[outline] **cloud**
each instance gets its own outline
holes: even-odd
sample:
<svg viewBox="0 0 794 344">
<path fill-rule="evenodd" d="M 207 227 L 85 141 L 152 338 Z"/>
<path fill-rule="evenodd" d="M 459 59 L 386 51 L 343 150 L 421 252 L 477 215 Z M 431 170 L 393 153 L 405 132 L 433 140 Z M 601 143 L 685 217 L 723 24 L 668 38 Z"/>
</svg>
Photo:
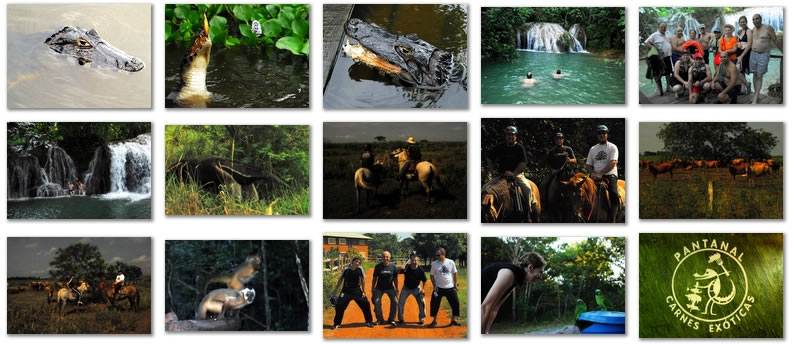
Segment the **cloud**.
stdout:
<svg viewBox="0 0 794 344">
<path fill-rule="evenodd" d="M 25 243 L 24 248 L 29 249 L 35 249 L 39 248 L 39 244 L 38 240 L 32 242 L 28 244 L 26 244 Z"/>
<path fill-rule="evenodd" d="M 141 255 L 143 256 L 140 256 L 131 260 L 131 263 L 138 264 L 148 264 L 150 261 L 150 257 L 146 255 Z"/>
<path fill-rule="evenodd" d="M 114 256 L 111 260 L 111 262 L 115 263 L 116 262 L 121 262 L 125 260 L 123 258 L 118 256 Z"/>
<path fill-rule="evenodd" d="M 54 247 L 52 247 L 48 250 L 41 250 L 35 254 L 38 256 L 52 256 L 56 253 L 58 249 Z"/>
</svg>

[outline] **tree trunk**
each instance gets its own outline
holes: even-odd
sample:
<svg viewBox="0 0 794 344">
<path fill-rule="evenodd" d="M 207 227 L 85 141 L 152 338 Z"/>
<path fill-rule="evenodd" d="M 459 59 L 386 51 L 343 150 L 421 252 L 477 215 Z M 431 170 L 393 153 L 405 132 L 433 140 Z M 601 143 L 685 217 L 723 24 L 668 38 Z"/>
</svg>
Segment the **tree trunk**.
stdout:
<svg viewBox="0 0 794 344">
<path fill-rule="evenodd" d="M 265 320 L 266 330 L 271 330 L 271 314 L 270 301 L 268 289 L 268 284 L 267 261 L 267 255 L 265 249 L 265 242 L 264 240 L 260 242 L 260 250 L 262 255 L 263 275 L 264 298 L 265 300 Z"/>
<path fill-rule="evenodd" d="M 295 254 L 295 258 L 300 282 L 304 296 L 306 300 L 307 310 L 309 309 L 309 296 L 308 285 L 305 278 L 303 273 L 302 268 L 301 260 L 299 256 L 298 240 L 293 241 L 293 246 Z M 309 328 L 309 318 L 307 315 L 307 331 Z"/>
</svg>

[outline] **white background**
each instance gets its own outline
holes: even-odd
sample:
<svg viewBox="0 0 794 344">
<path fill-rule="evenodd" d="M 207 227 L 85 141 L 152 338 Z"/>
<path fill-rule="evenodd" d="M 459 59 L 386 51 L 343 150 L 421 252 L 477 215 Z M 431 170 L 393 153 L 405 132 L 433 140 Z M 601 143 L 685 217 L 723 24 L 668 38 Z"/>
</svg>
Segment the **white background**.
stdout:
<svg viewBox="0 0 794 344">
<path fill-rule="evenodd" d="M 574 340 L 604 343 L 617 341 L 627 343 L 638 343 L 638 232 L 783 232 L 789 221 L 640 221 L 638 215 L 637 123 L 641 121 L 786 121 L 787 106 L 638 106 L 638 6 L 784 6 L 783 1 L 641 1 L 495 1 L 469 0 L 469 110 L 394 110 L 324 111 L 322 107 L 322 0 L 311 0 L 310 19 L 311 43 L 311 101 L 310 110 L 164 109 L 164 2 L 153 4 L 153 62 L 146 71 L 153 73 L 153 110 L 7 110 L 6 94 L 2 95 L 5 121 L 150 121 L 153 125 L 153 219 L 144 221 L 4 221 L 1 232 L 6 236 L 149 236 L 153 238 L 152 262 L 153 316 L 152 336 L 4 336 L 14 343 L 57 340 L 61 343 L 105 342 L 153 342 L 208 343 L 220 340 L 268 341 L 273 340 L 313 343 L 322 341 L 321 232 L 465 232 L 469 234 L 470 272 L 468 310 L 469 342 L 567 342 Z M 628 210 L 627 225 L 518 225 L 486 226 L 480 225 L 477 205 L 479 201 L 480 117 L 624 117 L 628 120 L 626 152 L 621 152 L 621 163 L 627 166 Z M 627 236 L 626 336 L 585 337 L 555 336 L 540 337 L 502 336 L 485 338 L 479 334 L 479 299 L 480 236 Z M 322 121 L 369 121 L 465 121 L 469 123 L 468 189 L 468 220 L 449 221 L 435 220 L 389 221 L 323 221 L 322 216 Z M 480 106 L 480 6 L 611 6 L 626 7 L 626 105 L 567 106 Z M 168 239 L 311 239 L 311 327 L 309 333 L 202 334 L 165 334 L 163 325 L 164 305 L 164 243 Z M 168 124 L 309 124 L 311 128 L 311 215 L 303 217 L 165 217 L 164 212 L 164 126 Z M 6 333 L 6 293 L 0 293 L 2 332 Z M 0 250 L 0 269 L 6 278 L 6 249 L 4 244 Z M 4 143 L 0 159 L 6 163 L 6 130 L 4 122 L 0 137 Z M 6 193 L 6 167 L 0 170 L 0 194 Z M 368 3 L 435 3 L 431 1 L 372 1 Z M 6 54 L 2 54 L 2 80 L 6 80 Z M 785 88 L 786 102 L 792 102 L 791 85 Z M 786 140 L 785 154 L 791 151 L 791 140 Z M 790 181 L 789 167 L 784 166 L 785 178 Z M 791 202 L 785 202 L 786 214 L 790 214 Z M 6 37 L 6 25 L 1 25 L 2 37 Z M 1 6 L 2 17 L 6 19 L 6 6 Z M 3 201 L 0 214 L 6 214 L 6 205 Z M 791 329 L 791 320 L 787 318 L 785 329 Z M 786 275 L 791 273 L 791 265 L 786 263 Z M 792 67 L 787 67 L 786 80 L 792 80 L 788 76 Z M 308 1 L 283 1 L 303 4 Z"/>
</svg>

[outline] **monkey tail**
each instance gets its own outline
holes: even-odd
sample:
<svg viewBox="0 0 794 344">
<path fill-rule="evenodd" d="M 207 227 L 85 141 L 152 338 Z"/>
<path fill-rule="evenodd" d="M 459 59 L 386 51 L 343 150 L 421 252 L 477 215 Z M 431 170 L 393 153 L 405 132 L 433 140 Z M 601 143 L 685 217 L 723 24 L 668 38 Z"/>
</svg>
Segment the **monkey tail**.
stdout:
<svg viewBox="0 0 794 344">
<path fill-rule="evenodd" d="M 231 281 L 231 277 L 226 275 L 216 275 L 212 276 L 208 279 L 207 280 L 204 285 L 203 295 L 206 295 L 209 285 L 213 283 L 220 283 L 227 284 Z"/>
</svg>

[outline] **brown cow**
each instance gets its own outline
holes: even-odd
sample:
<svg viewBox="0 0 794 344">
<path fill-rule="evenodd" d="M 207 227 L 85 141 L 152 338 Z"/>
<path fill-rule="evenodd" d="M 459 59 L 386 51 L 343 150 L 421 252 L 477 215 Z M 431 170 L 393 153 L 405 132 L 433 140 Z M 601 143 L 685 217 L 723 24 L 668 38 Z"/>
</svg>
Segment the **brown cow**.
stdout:
<svg viewBox="0 0 794 344">
<path fill-rule="evenodd" d="M 648 162 L 647 160 L 640 160 L 640 168 L 643 169 L 647 168 Z"/>
<path fill-rule="evenodd" d="M 694 165 L 695 163 L 696 167 L 701 168 L 705 167 L 705 161 L 703 160 L 694 160 Z"/>
<path fill-rule="evenodd" d="M 705 161 L 704 161 L 706 169 L 707 168 L 718 168 L 719 164 L 719 161 L 717 160 L 707 160 Z"/>
<path fill-rule="evenodd" d="M 728 166 L 729 171 L 732 176 L 734 181 L 735 181 L 736 175 L 746 175 L 749 167 L 749 164 L 744 162 L 739 162 L 741 163 L 732 164 Z M 733 160 L 737 160 L 739 159 L 735 159 Z"/>
<path fill-rule="evenodd" d="M 756 177 L 758 177 L 766 175 L 771 173 L 772 172 L 772 168 L 770 164 L 766 162 L 754 162 L 753 164 L 749 166 L 749 170 L 752 175 Z"/>
<path fill-rule="evenodd" d="M 731 160 L 731 165 L 737 165 L 745 162 L 746 161 L 742 158 L 735 158 Z"/>
<path fill-rule="evenodd" d="M 672 181 L 674 166 L 674 162 L 669 162 L 657 163 L 649 162 L 648 167 L 649 171 L 653 174 L 655 181 L 657 174 L 661 174 L 670 173 L 670 178 Z"/>
</svg>

